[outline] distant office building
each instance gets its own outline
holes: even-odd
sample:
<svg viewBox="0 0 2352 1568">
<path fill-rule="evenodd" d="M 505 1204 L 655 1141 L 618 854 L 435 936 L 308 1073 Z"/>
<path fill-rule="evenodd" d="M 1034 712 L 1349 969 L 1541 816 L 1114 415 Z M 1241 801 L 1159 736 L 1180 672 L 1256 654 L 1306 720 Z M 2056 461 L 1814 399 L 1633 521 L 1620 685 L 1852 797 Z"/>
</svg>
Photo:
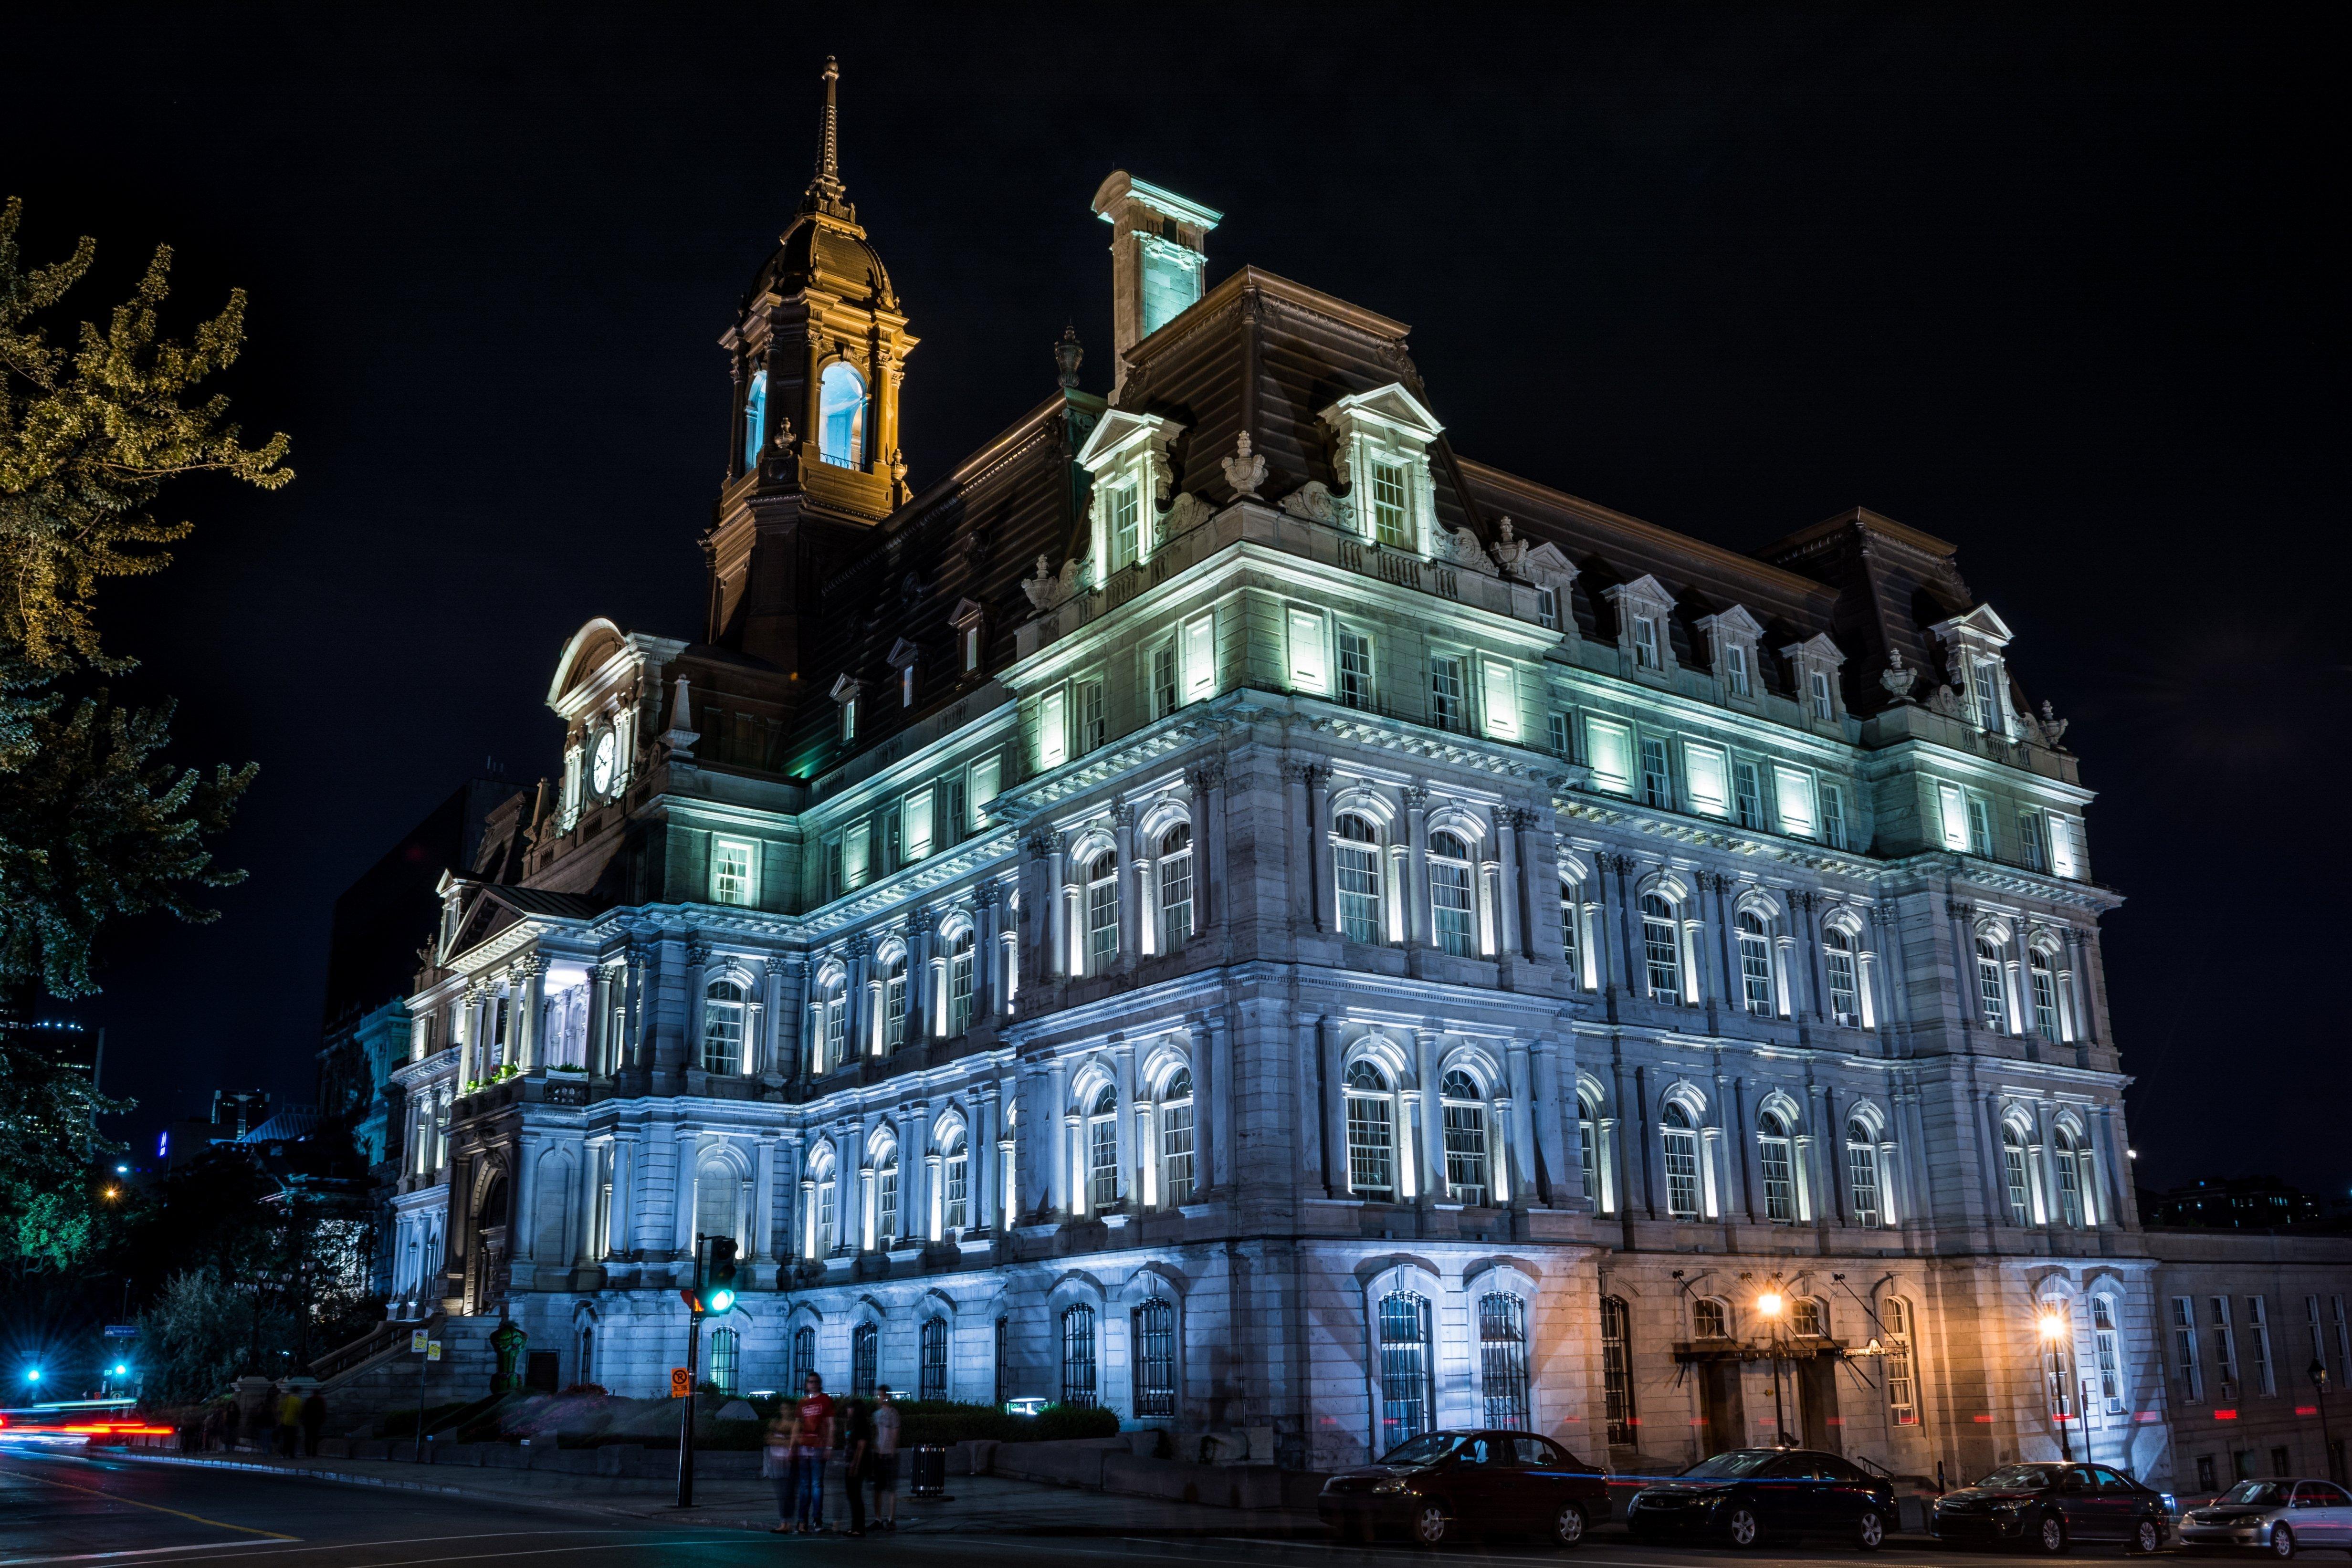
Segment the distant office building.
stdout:
<svg viewBox="0 0 2352 1568">
<path fill-rule="evenodd" d="M 2274 1176 L 2259 1176 L 2203 1180 L 2160 1193 L 2143 1193 L 2141 1202 L 2144 1224 L 2154 1227 L 2247 1229 L 2271 1229 L 2327 1222 L 2329 1207 L 2317 1197 L 2298 1190 Z"/>
</svg>

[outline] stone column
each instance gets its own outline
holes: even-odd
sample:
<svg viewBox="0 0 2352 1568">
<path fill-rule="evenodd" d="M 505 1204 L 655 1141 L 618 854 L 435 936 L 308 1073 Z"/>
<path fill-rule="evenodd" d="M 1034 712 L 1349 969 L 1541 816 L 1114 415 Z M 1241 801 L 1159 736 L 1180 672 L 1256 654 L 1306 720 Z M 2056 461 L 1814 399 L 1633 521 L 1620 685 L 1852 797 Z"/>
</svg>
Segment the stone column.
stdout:
<svg viewBox="0 0 2352 1568">
<path fill-rule="evenodd" d="M 1534 1088 L 1528 1046 L 1525 1040 L 1513 1036 L 1505 1048 L 1510 1088 L 1510 1145 L 1514 1149 L 1512 1198 L 1515 1205 L 1520 1207 L 1545 1200 L 1535 1181 Z"/>
<path fill-rule="evenodd" d="M 1000 950 L 998 936 L 1001 891 L 994 882 L 984 882 L 975 889 L 972 1019 L 975 1023 L 998 1017 L 996 973 Z"/>
<path fill-rule="evenodd" d="M 1130 968 L 1141 952 L 1142 915 L 1141 910 L 1143 879 L 1139 873 L 1135 847 L 1135 807 L 1123 800 L 1111 808 L 1115 847 L 1119 951 L 1117 963 Z"/>
<path fill-rule="evenodd" d="M 1813 959 L 1809 951 L 1812 945 L 1810 936 L 1808 914 L 1812 899 L 1805 891 L 1790 889 L 1784 895 L 1788 915 L 1787 924 L 1791 941 L 1793 961 L 1784 965 L 1791 983 L 1791 1010 L 1798 1019 L 1817 1023 L 1822 1016 L 1819 987 Z"/>
<path fill-rule="evenodd" d="M 649 967 L 653 958 L 646 946 L 633 942 L 627 949 L 625 959 L 624 1008 L 617 1065 L 641 1070 L 651 1064 L 647 1043 L 651 1011 Z"/>
<path fill-rule="evenodd" d="M 575 1269 L 589 1267 L 602 1256 L 601 1241 L 593 1233 L 595 1213 L 599 1167 L 603 1145 L 583 1139 L 576 1145 L 579 1151 L 579 1178 L 572 1265 Z"/>
<path fill-rule="evenodd" d="M 1834 1090 L 1827 1085 L 1812 1084 L 1809 1086 L 1818 1155 L 1816 1165 L 1823 1173 L 1822 1179 L 1828 1191 L 1829 1202 L 1816 1205 L 1816 1220 L 1832 1216 L 1842 1225 L 1848 1221 L 1843 1165 L 1843 1134 L 1841 1113 Z"/>
<path fill-rule="evenodd" d="M 845 946 L 847 977 L 845 984 L 846 1008 L 845 1057 L 853 1060 L 874 1055 L 877 1038 L 875 1029 L 875 1010 L 870 995 L 872 943 L 863 933 L 852 936 Z"/>
<path fill-rule="evenodd" d="M 1339 930 L 1333 838 L 1334 825 L 1330 789 L 1331 770 L 1327 767 L 1308 767 L 1307 789 L 1312 888 L 1312 902 L 1317 929 L 1326 935 L 1336 935 Z"/>
<path fill-rule="evenodd" d="M 1547 1036 L 1538 1036 L 1532 1043 L 1532 1081 L 1535 1098 L 1535 1144 L 1548 1185 L 1542 1199 L 1555 1209 L 1571 1207 L 1571 1199 L 1581 1197 L 1580 1160 L 1572 1156 L 1570 1144 L 1579 1115 L 1578 1097 L 1573 1091 L 1573 1060 L 1570 1060 L 1565 1079 L 1558 1044 Z"/>
<path fill-rule="evenodd" d="M 1049 1172 L 1048 1188 L 1052 1207 L 1057 1218 L 1067 1218 L 1072 1211 L 1071 1170 L 1072 1154 L 1068 1143 L 1066 1071 L 1063 1063 L 1057 1060 L 1047 1067 L 1045 1086 L 1047 1097 L 1039 1130 L 1045 1137 Z"/>
<path fill-rule="evenodd" d="M 1213 1048 L 1205 1015 L 1196 1014 L 1188 1018 L 1186 1025 L 1194 1080 L 1195 1165 L 1200 1176 L 1196 1185 L 1196 1201 L 1200 1192 L 1220 1186 L 1227 1178 L 1220 1166 L 1225 1133 L 1219 1096 L 1223 1083 L 1215 1070 Z"/>
<path fill-rule="evenodd" d="M 638 1134 L 634 1131 L 625 1130 L 616 1134 L 614 1145 L 612 1253 L 626 1259 L 639 1249 L 641 1232 L 636 1220 L 637 1205 L 642 1201 L 639 1176 Z"/>
<path fill-rule="evenodd" d="M 1960 1027 L 1964 1034 L 1982 1028 L 1974 941 L 1970 920 L 1972 907 L 1958 901 L 1948 900 L 1947 910 L 1954 945 L 1955 994 L 1958 1005 Z"/>
<path fill-rule="evenodd" d="M 785 1045 L 785 1019 L 798 1012 L 787 991 L 787 962 L 782 955 L 772 955 L 764 960 L 761 970 L 762 988 L 761 1033 L 756 1048 L 758 1071 L 770 1076 L 786 1076 L 790 1061 Z"/>
<path fill-rule="evenodd" d="M 1209 927 L 1213 921 L 1211 879 L 1208 874 L 1210 822 L 1208 810 L 1209 776 L 1212 764 L 1192 769 L 1187 778 L 1188 820 L 1193 850 L 1192 860 L 1193 923 L 1196 935 Z M 1220 885 L 1213 890 L 1213 896 L 1221 901 L 1223 889 Z"/>
<path fill-rule="evenodd" d="M 1494 906 L 1496 922 L 1496 945 L 1498 959 L 1525 956 L 1524 933 L 1528 924 L 1522 916 L 1524 894 L 1517 841 L 1519 814 L 1516 808 L 1502 805 L 1493 811 L 1496 849 L 1497 878 L 1494 892 Z"/>
<path fill-rule="evenodd" d="M 1067 835 L 1055 833 L 1047 838 L 1047 877 L 1050 888 L 1049 923 L 1051 958 L 1048 973 L 1055 978 L 1064 978 L 1072 973 L 1070 963 L 1071 946 L 1069 925 L 1070 893 L 1066 876 Z"/>
<path fill-rule="evenodd" d="M 1241 1148 L 1236 1107 L 1236 1088 L 1232 1030 L 1223 1010 L 1212 1011 L 1207 1018 L 1216 1097 L 1216 1145 L 1223 1168 L 1223 1182 L 1238 1183 Z"/>
<path fill-rule="evenodd" d="M 549 962 L 544 955 L 534 952 L 522 960 L 523 1024 L 520 1036 L 523 1048 L 522 1063 L 526 1071 L 545 1066 L 545 1050 L 541 1039 L 545 1011 L 545 976 Z"/>
<path fill-rule="evenodd" d="M 696 1156 L 698 1134 L 692 1127 L 681 1124 L 673 1131 L 673 1199 L 675 1207 L 672 1258 L 690 1260 L 693 1255 L 696 1220 L 698 1174 Z"/>
<path fill-rule="evenodd" d="M 1656 1218 L 1647 1126 L 1646 1088 L 1643 1072 L 1621 1061 L 1614 1064 L 1619 1124 L 1616 1145 L 1620 1150 L 1620 1212 L 1630 1216 L 1638 1210 Z"/>
<path fill-rule="evenodd" d="M 1320 858 L 1316 852 L 1310 800 L 1314 769 L 1309 763 L 1286 761 L 1282 766 L 1286 800 L 1285 831 L 1297 848 L 1294 852 L 1294 867 L 1289 884 L 1289 915 L 1297 928 L 1315 925 L 1316 880 L 1319 873 Z"/>
<path fill-rule="evenodd" d="M 1224 912 L 1224 893 L 1229 884 L 1226 836 L 1226 794 L 1229 779 L 1227 765 L 1223 758 L 1215 758 L 1203 764 L 1196 772 L 1206 781 L 1208 797 L 1208 883 L 1214 915 L 1195 916 L 1203 925 L 1211 917 L 1222 921 Z M 1196 856 L 1195 873 L 1197 891 L 1201 867 Z M 1196 901 L 1202 896 L 1196 890 Z"/>
<path fill-rule="evenodd" d="M 609 967 L 600 960 L 592 967 L 586 1039 L 586 1065 L 592 1076 L 610 1076 L 609 1045 L 612 978 Z"/>
<path fill-rule="evenodd" d="M 2065 1224 L 2060 1196 L 2054 1134 L 2055 1130 L 2054 1105 L 2048 1099 L 2036 1102 L 2034 1109 L 2035 1124 L 2040 1141 L 2045 1224 L 2053 1228 L 2063 1228 Z"/>
<path fill-rule="evenodd" d="M 1325 1155 L 1318 1109 L 1322 1062 L 1316 1044 L 1322 1018 L 1314 1012 L 1296 1012 L 1292 1018 L 1293 1031 L 1289 1078 L 1298 1103 L 1291 1121 L 1295 1188 L 1302 1197 L 1318 1188 L 1328 1190 L 1324 1164 Z M 1336 1082 L 1328 1086 L 1332 1093 L 1339 1092 Z"/>
<path fill-rule="evenodd" d="M 773 1134 L 760 1136 L 755 1146 L 755 1168 L 751 1242 L 752 1263 L 764 1264 L 773 1261 L 772 1245 L 776 1141 Z"/>
<path fill-rule="evenodd" d="M 1116 1135 L 1118 1146 L 1117 1197 L 1127 1201 L 1131 1208 L 1140 1204 L 1140 1191 L 1135 1185 L 1135 1174 L 1140 1167 L 1140 1149 L 1133 1107 L 1136 1098 L 1134 1050 L 1120 1033 L 1113 1033 L 1109 1040 L 1116 1082 Z"/>
<path fill-rule="evenodd" d="M 908 939 L 908 1019 L 907 1039 L 910 1044 L 930 1040 L 938 1036 L 934 1028 L 936 984 L 933 970 L 937 936 L 937 915 L 931 909 L 918 909 L 912 916 Z"/>
<path fill-rule="evenodd" d="M 969 1228 L 993 1231 L 1001 1222 L 1002 1203 L 997 1195 L 997 1175 L 1001 1158 L 998 1149 L 998 1127 L 1001 1110 L 998 1087 L 993 1081 L 983 1081 L 972 1090 L 972 1112 L 967 1134 Z"/>
<path fill-rule="evenodd" d="M 1041 829 L 1030 833 L 1022 841 L 1025 853 L 1021 863 L 1020 928 L 1023 934 L 1020 956 L 1023 986 L 1034 988 L 1059 971 L 1053 934 L 1058 927 L 1053 910 L 1059 885 L 1058 868 L 1050 864 L 1054 835 Z"/>
<path fill-rule="evenodd" d="M 683 1066 L 700 1069 L 705 1024 L 705 1008 L 708 969 L 711 954 L 709 947 L 698 938 L 689 942 L 686 953 L 687 1024 L 683 1053 Z"/>
<path fill-rule="evenodd" d="M 1422 1119 L 1421 1156 L 1424 1177 L 1416 1185 L 1421 1195 L 1443 1201 L 1448 1197 L 1443 1143 L 1443 1119 L 1440 1103 L 1438 1071 L 1440 1035 L 1433 1028 L 1423 1027 L 1415 1030 L 1417 1086 Z"/>
<path fill-rule="evenodd" d="M 1345 1051 L 1338 1021 L 1327 1016 L 1318 1021 L 1319 1050 L 1323 1064 L 1322 1134 L 1325 1156 L 1325 1187 L 1327 1196 L 1337 1198 L 1349 1197 L 1352 1189 L 1348 1145 L 1344 1064 Z"/>
<path fill-rule="evenodd" d="M 1595 870 L 1588 888 L 1580 888 L 1580 897 L 1589 892 L 1592 917 L 1588 923 L 1587 938 L 1593 950 L 1591 961 L 1599 989 L 1611 1000 L 1610 1016 L 1615 1017 L 1614 998 L 1624 996 L 1627 961 L 1622 953 L 1622 916 L 1612 919 L 1613 905 L 1609 890 L 1614 857 L 1605 850 L 1593 854 Z"/>
<path fill-rule="evenodd" d="M 1622 938 L 1620 950 L 1624 956 L 1626 994 L 1638 1000 L 1649 997 L 1644 971 L 1645 951 L 1643 928 L 1633 904 L 1631 878 L 1634 864 L 1630 857 L 1622 854 L 1611 855 L 1607 863 L 1617 878 L 1615 904 L 1619 913 Z"/>
<path fill-rule="evenodd" d="M 545 1144 L 542 1136 L 526 1130 L 519 1134 L 515 1147 L 514 1193 L 509 1212 L 507 1254 L 509 1262 L 536 1261 L 536 1191 L 539 1162 Z"/>
<path fill-rule="evenodd" d="M 1409 947 L 1433 946 L 1436 939 L 1429 904 L 1426 822 L 1428 792 L 1423 787 L 1408 785 L 1402 790 L 1408 826 L 1406 941 Z"/>
</svg>

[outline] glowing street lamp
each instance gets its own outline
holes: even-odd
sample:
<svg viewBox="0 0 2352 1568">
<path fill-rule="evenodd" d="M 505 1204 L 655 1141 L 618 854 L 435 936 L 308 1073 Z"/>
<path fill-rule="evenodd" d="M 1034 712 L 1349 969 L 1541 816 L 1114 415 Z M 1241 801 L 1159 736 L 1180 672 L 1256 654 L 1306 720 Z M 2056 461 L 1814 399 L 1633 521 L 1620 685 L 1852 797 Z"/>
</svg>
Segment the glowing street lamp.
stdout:
<svg viewBox="0 0 2352 1568">
<path fill-rule="evenodd" d="M 2062 1349 L 2070 1326 L 2064 1315 L 2056 1307 L 2047 1307 L 2038 1316 L 2038 1329 L 2049 1354 L 2053 1412 L 2061 1439 L 2063 1458 L 2071 1463 L 2071 1445 L 2067 1407 L 2069 1385 L 2062 1355 Z"/>
<path fill-rule="evenodd" d="M 1787 1312 L 1787 1299 L 1779 1289 L 1768 1286 L 1757 1298 L 1756 1310 L 1771 1324 L 1772 1363 L 1776 1437 L 1780 1447 L 1789 1447 L 1783 1407 L 1780 1368 L 1781 1324 Z"/>
</svg>

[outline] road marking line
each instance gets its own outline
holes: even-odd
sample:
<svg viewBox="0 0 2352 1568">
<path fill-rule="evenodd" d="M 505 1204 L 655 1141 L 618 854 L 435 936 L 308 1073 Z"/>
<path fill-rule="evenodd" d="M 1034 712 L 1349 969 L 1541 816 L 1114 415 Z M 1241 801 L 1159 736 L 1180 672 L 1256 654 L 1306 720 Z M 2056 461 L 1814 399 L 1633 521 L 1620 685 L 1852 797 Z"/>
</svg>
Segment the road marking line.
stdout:
<svg viewBox="0 0 2352 1568">
<path fill-rule="evenodd" d="M 30 1564 L 100 1561 L 177 1552 L 251 1550 L 251 1542 L 202 1542 L 163 1547 L 36 1557 L 0 1559 L 0 1568 L 24 1568 Z"/>
<path fill-rule="evenodd" d="M 634 1538 L 604 1544 L 587 1544 L 564 1548 L 550 1548 L 529 1552 L 465 1554 L 426 1559 L 396 1560 L 391 1563 L 365 1564 L 365 1568 L 421 1568 L 426 1564 L 532 1556 L 560 1552 L 682 1545 L 760 1544 L 753 1536 L 736 1531 L 720 1529 L 703 1536 L 668 1540 L 647 1540 Z"/>
<path fill-rule="evenodd" d="M 284 1542 L 299 1541 L 299 1537 L 208 1519 L 181 1511 L 144 1502 L 100 1489 L 77 1486 L 27 1471 L 13 1471 L 42 1483 L 64 1488 L 188 1520 L 211 1527 L 238 1531 Z"/>
<path fill-rule="evenodd" d="M 587 1528 L 573 1530 L 542 1530 L 467 1533 L 423 1538 L 393 1538 L 363 1542 L 330 1542 L 289 1547 L 272 1548 L 247 1542 L 204 1542 L 175 1546 L 40 1557 L 0 1559 L 0 1568 L 28 1568 L 34 1564 L 101 1561 L 156 1554 L 193 1552 L 263 1552 L 274 1557 L 325 1551 L 357 1550 L 383 1545 L 420 1544 L 439 1542 L 528 1536 L 542 1537 L 558 1533 L 609 1533 L 609 1530 Z M 302 1538 L 291 1537 L 287 1540 L 298 1542 Z"/>
</svg>

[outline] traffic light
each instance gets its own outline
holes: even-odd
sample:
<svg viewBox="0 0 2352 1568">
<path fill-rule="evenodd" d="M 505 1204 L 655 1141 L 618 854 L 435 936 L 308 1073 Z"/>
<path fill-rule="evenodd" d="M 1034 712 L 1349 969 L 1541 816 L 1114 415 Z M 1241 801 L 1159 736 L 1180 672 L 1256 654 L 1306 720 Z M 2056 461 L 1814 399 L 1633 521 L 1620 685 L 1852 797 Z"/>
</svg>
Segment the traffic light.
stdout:
<svg viewBox="0 0 2352 1568">
<path fill-rule="evenodd" d="M 723 1313 L 730 1310 L 736 1298 L 737 1245 L 731 1239 L 711 1238 L 709 1264 L 700 1292 L 701 1310 L 709 1313 Z"/>
</svg>

